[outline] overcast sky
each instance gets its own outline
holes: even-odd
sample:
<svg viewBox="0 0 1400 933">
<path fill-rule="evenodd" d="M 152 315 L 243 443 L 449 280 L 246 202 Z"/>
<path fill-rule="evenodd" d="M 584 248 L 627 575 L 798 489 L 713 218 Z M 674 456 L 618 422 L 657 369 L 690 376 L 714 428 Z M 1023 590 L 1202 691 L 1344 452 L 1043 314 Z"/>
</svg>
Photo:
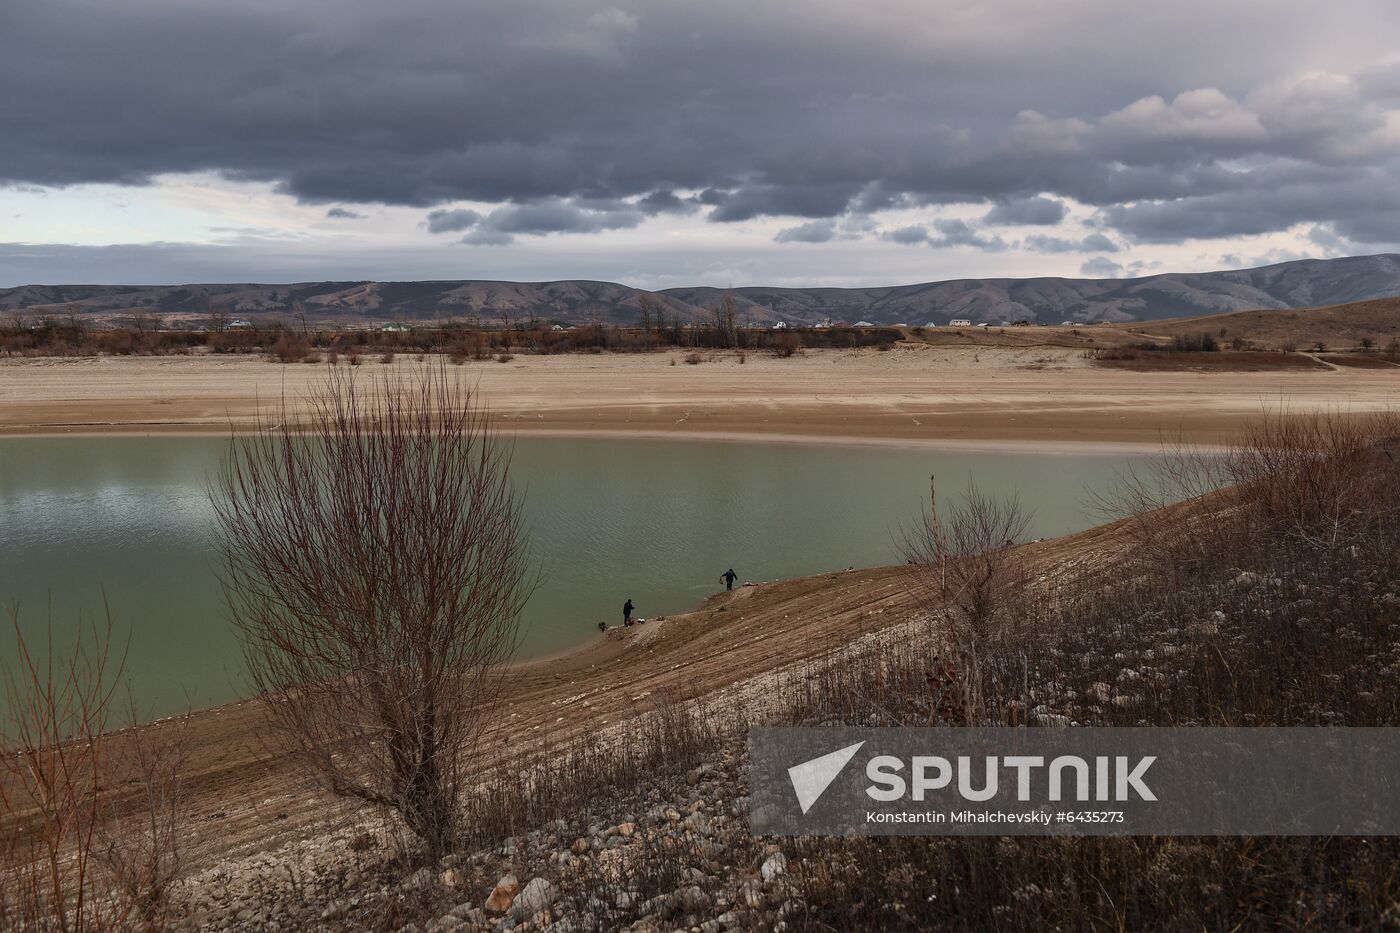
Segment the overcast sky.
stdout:
<svg viewBox="0 0 1400 933">
<path fill-rule="evenodd" d="M 1382 0 L 1175 0 L 1171 3 L 1066 0 L 564 0 L 0 0 L 0 286 L 34 282 L 290 281 L 335 278 L 597 278 L 650 287 L 684 284 L 894 284 L 969 276 L 1067 275 L 1101 277 L 1246 266 L 1293 258 L 1392 251 L 1400 237 L 1400 2 Z"/>
</svg>

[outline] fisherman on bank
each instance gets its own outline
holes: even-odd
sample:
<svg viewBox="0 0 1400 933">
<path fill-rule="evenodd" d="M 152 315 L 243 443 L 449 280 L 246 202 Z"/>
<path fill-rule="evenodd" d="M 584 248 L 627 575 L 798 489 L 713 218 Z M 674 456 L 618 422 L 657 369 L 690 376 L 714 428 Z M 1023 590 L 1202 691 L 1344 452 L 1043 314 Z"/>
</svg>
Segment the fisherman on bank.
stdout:
<svg viewBox="0 0 1400 933">
<path fill-rule="evenodd" d="M 736 572 L 731 568 L 721 575 L 721 580 L 726 583 L 726 591 L 732 591 L 733 582 L 737 577 Z"/>
<path fill-rule="evenodd" d="M 628 626 L 632 625 L 631 616 L 634 607 L 633 603 L 629 597 L 623 606 L 624 622 L 624 626 Z"/>
</svg>

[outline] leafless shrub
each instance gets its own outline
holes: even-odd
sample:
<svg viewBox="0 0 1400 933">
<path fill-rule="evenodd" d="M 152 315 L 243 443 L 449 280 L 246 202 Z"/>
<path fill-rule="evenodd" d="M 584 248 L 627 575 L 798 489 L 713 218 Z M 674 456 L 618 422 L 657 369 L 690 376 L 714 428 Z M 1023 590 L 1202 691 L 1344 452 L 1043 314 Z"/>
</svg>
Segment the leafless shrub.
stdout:
<svg viewBox="0 0 1400 933">
<path fill-rule="evenodd" d="M 1025 534 L 1030 518 L 1015 498 L 998 499 L 984 494 L 973 484 L 962 499 L 940 515 L 935 493 L 918 523 L 904 533 L 903 552 L 910 581 L 924 611 L 934 618 L 955 652 L 967 692 L 963 705 L 972 718 L 982 715 L 981 661 L 991 652 L 1008 649 L 1021 634 L 1020 598 L 1029 583 L 1028 567 L 1016 544 Z"/>
<path fill-rule="evenodd" d="M 132 908 L 133 919 L 148 929 L 162 929 L 173 920 L 170 894 L 182 868 L 181 833 L 187 821 L 188 809 L 183 774 L 188 754 L 188 714 L 144 727 L 135 727 L 139 720 L 134 702 L 128 701 L 128 720 L 134 727 L 106 740 L 112 747 L 113 772 L 128 790 L 106 802 L 99 857 L 123 901 Z"/>
<path fill-rule="evenodd" d="M 0 764 L 0 821 L 7 825 L 5 860 L 0 867 L 0 926 L 6 929 L 83 931 L 112 929 L 128 917 L 126 906 L 105 896 L 97 884 L 102 808 L 100 793 L 106 762 L 100 737 L 106 727 L 114 682 L 122 665 L 111 653 L 111 613 L 102 624 L 84 624 L 71 650 L 55 650 L 51 628 L 45 654 L 36 658 L 23 633 L 16 608 L 8 611 L 18 650 L 16 662 L 3 673 L 5 713 Z"/>
<path fill-rule="evenodd" d="M 306 361 L 312 354 L 310 343 L 305 338 L 288 335 L 283 335 L 273 345 L 270 352 L 274 360 L 285 364 Z"/>
<path fill-rule="evenodd" d="M 347 371 L 333 371 L 312 405 L 304 432 L 284 410 L 278 427 L 233 442 L 213 491 L 227 602 L 244 638 L 248 669 L 274 726 L 273 741 L 330 791 L 395 812 L 436 858 L 444 852 L 457 831 L 459 794 L 469 775 L 481 723 L 499 691 L 498 665 L 515 646 L 518 616 L 532 588 L 520 500 L 509 481 L 509 452 L 474 399 L 440 367 L 362 390 Z"/>
</svg>

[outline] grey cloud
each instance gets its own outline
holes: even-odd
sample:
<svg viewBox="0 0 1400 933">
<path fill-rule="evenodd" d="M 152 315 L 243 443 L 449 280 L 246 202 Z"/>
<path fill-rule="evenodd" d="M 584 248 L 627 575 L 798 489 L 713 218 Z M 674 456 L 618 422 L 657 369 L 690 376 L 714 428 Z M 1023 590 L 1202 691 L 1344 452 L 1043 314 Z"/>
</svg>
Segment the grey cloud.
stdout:
<svg viewBox="0 0 1400 933">
<path fill-rule="evenodd" d="M 1037 234 L 1026 237 L 1022 244 L 1023 248 L 1042 253 L 1096 252 L 1112 253 L 1119 251 L 1119 245 L 1100 232 L 1093 232 L 1079 239 L 1064 238 Z"/>
<path fill-rule="evenodd" d="M 682 198 L 670 190 L 656 190 L 638 199 L 634 205 L 639 209 L 650 214 L 673 213 L 689 213 L 698 209 L 699 203 L 696 199 Z"/>
<path fill-rule="evenodd" d="M 428 213 L 425 224 L 432 233 L 469 231 L 460 241 L 470 245 L 506 245 L 514 241 L 515 235 L 546 236 L 552 234 L 581 233 L 585 234 L 634 227 L 643 222 L 647 214 L 630 203 L 615 200 L 582 198 L 568 201 L 556 200 L 507 205 L 483 215 L 470 209 L 436 210 Z"/>
<path fill-rule="evenodd" d="M 831 241 L 836 235 L 836 225 L 833 219 L 811 221 L 800 225 L 781 230 L 774 238 L 775 242 L 784 243 L 790 242 L 803 243 L 823 243 Z"/>
<path fill-rule="evenodd" d="M 429 212 L 426 218 L 427 229 L 431 233 L 460 232 L 474 226 L 480 221 L 481 216 L 478 212 L 468 209 L 454 209 L 450 210 L 437 210 Z"/>
<path fill-rule="evenodd" d="M 880 238 L 903 245 L 925 244 L 935 248 L 945 248 L 962 246 L 975 248 L 990 252 L 998 252 L 1010 248 L 1002 238 L 995 236 L 987 237 L 963 220 L 954 218 L 935 219 L 930 225 L 909 225 L 882 233 Z"/>
<path fill-rule="evenodd" d="M 1094 257 L 1082 263 L 1080 271 L 1082 275 L 1091 278 L 1111 278 L 1120 277 L 1124 270 L 1122 265 L 1104 257 Z"/>
<path fill-rule="evenodd" d="M 1392 244 L 1400 240 L 1400 178 L 1368 167 L 1346 168 L 1320 173 L 1308 171 L 1281 173 L 1243 185 L 1239 189 L 1168 201 L 1150 201 L 1110 207 L 1102 211 L 1105 223 L 1143 243 L 1176 243 L 1187 239 L 1235 237 L 1267 233 L 1311 222 L 1329 223 L 1337 234 L 1359 243 Z"/>
<path fill-rule="evenodd" d="M 595 233 L 604 230 L 635 227 L 643 221 L 645 214 L 633 208 L 589 209 L 563 202 L 549 202 L 505 206 L 493 211 L 481 221 L 481 227 L 508 234 Z"/>
<path fill-rule="evenodd" d="M 894 207 L 987 203 L 989 223 L 1018 223 L 1022 206 L 1065 197 L 1102 209 L 1104 222 L 1129 237 L 1152 240 L 1272 230 L 1307 221 L 1373 242 L 1396 217 L 1385 191 L 1378 207 L 1350 196 L 1368 178 L 1400 177 L 1395 108 L 1400 105 L 1400 72 L 1379 62 L 1396 47 L 1391 0 L 1343 0 L 1318 17 L 1313 0 L 1234 4 L 1189 0 L 1110 17 L 1105 3 L 1066 4 L 1047 20 L 1041 0 L 1005 0 L 973 7 L 944 0 L 916 10 L 904 0 L 828 0 L 813 11 L 796 0 L 757 4 L 630 0 L 624 7 L 559 0 L 446 0 L 184 3 L 173 0 L 7 0 L 0 40 L 0 183 L 58 186 L 89 182 L 144 185 L 163 173 L 209 171 L 270 183 L 305 202 L 345 205 L 381 203 L 431 209 L 464 201 L 506 205 L 475 224 L 442 229 L 496 242 L 513 235 L 601 231 L 633 226 L 650 213 L 696 209 L 680 192 L 694 192 L 716 223 L 779 215 L 815 220 Z M 1003 248 L 997 237 L 933 227 L 930 244 Z M 958 29 L 909 28 L 956 8 Z M 1287 192 L 1289 174 L 1317 173 L 1309 194 Z"/>
<path fill-rule="evenodd" d="M 514 240 L 514 236 L 509 233 L 487 228 L 483 228 L 470 232 L 462 237 L 460 242 L 468 245 L 487 246 L 502 246 L 511 244 Z"/>
<path fill-rule="evenodd" d="M 1041 196 L 1018 199 L 995 205 L 983 218 L 984 223 L 996 225 L 1055 225 L 1061 222 L 1067 214 L 1067 209 L 1063 202 Z"/>
<path fill-rule="evenodd" d="M 929 238 L 929 232 L 927 228 L 921 225 L 910 225 L 895 229 L 884 234 L 884 238 L 896 243 L 909 245 L 927 242 Z"/>
<path fill-rule="evenodd" d="M 961 219 L 939 219 L 931 225 L 938 235 L 930 237 L 928 241 L 931 246 L 938 247 L 967 246 L 991 252 L 1003 251 L 1009 247 L 1000 237 L 986 237 Z"/>
</svg>

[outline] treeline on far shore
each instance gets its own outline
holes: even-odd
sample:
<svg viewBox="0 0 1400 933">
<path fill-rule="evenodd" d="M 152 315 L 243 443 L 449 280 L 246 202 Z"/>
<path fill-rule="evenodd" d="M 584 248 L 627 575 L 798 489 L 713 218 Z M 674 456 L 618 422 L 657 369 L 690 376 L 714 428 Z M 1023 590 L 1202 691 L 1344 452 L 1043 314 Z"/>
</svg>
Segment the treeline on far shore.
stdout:
<svg viewBox="0 0 1400 933">
<path fill-rule="evenodd" d="M 494 327 L 452 322 L 351 329 L 273 322 L 217 323 L 185 329 L 166 329 L 138 320 L 116 326 L 91 326 L 79 320 L 35 319 L 0 322 L 0 357 L 49 356 L 220 354 L 264 354 L 280 362 L 316 362 L 343 357 L 353 363 L 372 355 L 441 353 L 457 363 L 496 358 L 506 353 L 555 354 L 575 352 L 642 352 L 670 348 L 755 350 L 791 357 L 803 348 L 890 347 L 905 335 L 893 327 L 774 328 L 729 322 L 686 323 L 676 322 L 631 326 L 598 324 L 568 325 L 549 323 Z"/>
</svg>

